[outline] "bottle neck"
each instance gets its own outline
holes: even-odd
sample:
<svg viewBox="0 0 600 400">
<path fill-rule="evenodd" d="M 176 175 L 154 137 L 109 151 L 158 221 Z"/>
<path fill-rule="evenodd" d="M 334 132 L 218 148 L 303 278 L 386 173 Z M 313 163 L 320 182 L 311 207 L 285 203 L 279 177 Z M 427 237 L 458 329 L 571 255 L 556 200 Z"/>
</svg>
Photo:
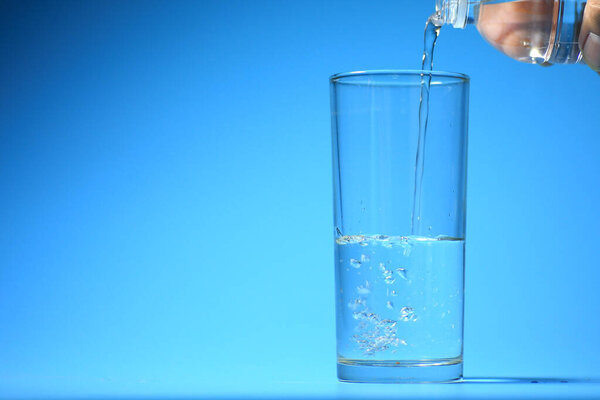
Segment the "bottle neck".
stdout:
<svg viewBox="0 0 600 400">
<path fill-rule="evenodd" d="M 448 24 L 460 29 L 464 28 L 467 24 L 469 20 L 469 0 L 436 0 L 436 13 L 432 16 L 434 25 L 444 25 Z"/>
</svg>

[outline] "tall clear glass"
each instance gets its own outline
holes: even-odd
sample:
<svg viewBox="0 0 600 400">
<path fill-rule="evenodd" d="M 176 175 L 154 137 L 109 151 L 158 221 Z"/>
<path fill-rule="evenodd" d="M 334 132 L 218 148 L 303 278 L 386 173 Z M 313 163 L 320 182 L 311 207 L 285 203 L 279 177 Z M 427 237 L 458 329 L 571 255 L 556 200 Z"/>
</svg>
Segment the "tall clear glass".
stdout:
<svg viewBox="0 0 600 400">
<path fill-rule="evenodd" d="M 332 117 L 337 352 L 338 378 L 343 381 L 364 382 L 434 382 L 455 380 L 462 377 L 467 138 L 469 78 L 463 74 L 417 71 L 363 71 L 335 75 L 330 78 Z M 431 77 L 428 119 L 420 120 L 420 114 L 423 85 L 430 73 Z"/>
</svg>

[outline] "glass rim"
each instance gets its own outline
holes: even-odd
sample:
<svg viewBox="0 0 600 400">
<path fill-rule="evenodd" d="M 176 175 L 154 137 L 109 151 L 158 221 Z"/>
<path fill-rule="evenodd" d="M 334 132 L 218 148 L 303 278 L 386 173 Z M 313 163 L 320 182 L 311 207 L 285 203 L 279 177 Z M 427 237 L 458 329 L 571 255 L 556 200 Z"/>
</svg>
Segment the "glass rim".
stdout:
<svg viewBox="0 0 600 400">
<path fill-rule="evenodd" d="M 385 69 L 383 70 L 362 70 L 332 74 L 329 78 L 330 83 L 336 83 L 355 84 L 357 85 L 364 84 L 364 82 L 358 81 L 353 82 L 349 81 L 345 81 L 345 78 L 378 76 L 413 76 L 430 75 L 434 78 L 448 78 L 457 80 L 463 83 L 470 83 L 470 78 L 467 74 L 434 70 L 430 71 L 424 70 L 415 70 L 409 69 L 403 70 Z M 441 83 L 442 85 L 456 83 L 456 82 Z"/>
</svg>

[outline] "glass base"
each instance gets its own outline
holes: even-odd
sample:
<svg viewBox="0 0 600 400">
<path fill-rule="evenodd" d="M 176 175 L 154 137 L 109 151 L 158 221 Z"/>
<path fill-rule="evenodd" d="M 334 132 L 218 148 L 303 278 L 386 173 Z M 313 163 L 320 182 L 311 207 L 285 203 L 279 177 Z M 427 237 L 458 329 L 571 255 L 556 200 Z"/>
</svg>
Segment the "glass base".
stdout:
<svg viewBox="0 0 600 400">
<path fill-rule="evenodd" d="M 430 360 L 406 361 L 374 361 L 343 359 L 338 360 L 337 369 L 338 379 L 343 382 L 384 383 L 440 383 L 456 381 L 462 379 L 463 369 L 462 357 L 457 358 Z"/>
</svg>

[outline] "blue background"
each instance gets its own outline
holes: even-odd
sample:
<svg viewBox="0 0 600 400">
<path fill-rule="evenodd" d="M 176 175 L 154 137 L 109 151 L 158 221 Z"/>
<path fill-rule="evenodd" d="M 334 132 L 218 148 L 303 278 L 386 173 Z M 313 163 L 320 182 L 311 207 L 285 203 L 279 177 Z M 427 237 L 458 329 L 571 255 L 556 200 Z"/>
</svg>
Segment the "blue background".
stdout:
<svg viewBox="0 0 600 400">
<path fill-rule="evenodd" d="M 202 396 L 289 393 L 342 396 L 348 385 L 335 384 L 331 155 L 328 77 L 333 73 L 354 70 L 420 67 L 424 24 L 434 1 L 226 1 L 0 2 L 0 397 L 145 395 Z M 598 252 L 600 144 L 600 77 L 585 66 L 536 67 L 515 62 L 489 47 L 472 27 L 462 31 L 444 27 L 436 51 L 436 68 L 467 73 L 472 77 L 469 154 L 465 345 L 465 375 L 484 377 L 527 376 L 558 377 L 597 377 L 600 354 L 600 273 Z M 351 385 L 353 394 L 379 388 Z"/>
</svg>

